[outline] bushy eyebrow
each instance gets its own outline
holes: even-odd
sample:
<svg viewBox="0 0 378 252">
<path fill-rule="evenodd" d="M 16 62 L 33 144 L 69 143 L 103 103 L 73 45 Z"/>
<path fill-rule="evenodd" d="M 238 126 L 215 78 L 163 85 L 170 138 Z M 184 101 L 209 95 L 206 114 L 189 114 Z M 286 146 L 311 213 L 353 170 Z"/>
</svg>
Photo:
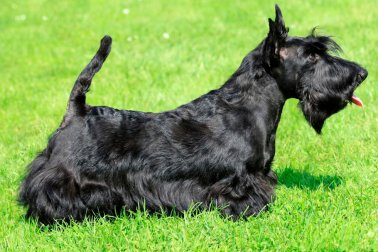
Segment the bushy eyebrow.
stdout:
<svg viewBox="0 0 378 252">
<path fill-rule="evenodd" d="M 309 46 L 310 51 L 312 48 L 312 50 L 325 53 L 330 52 L 337 54 L 341 53 L 342 52 L 342 48 L 338 45 L 336 41 L 335 41 L 329 36 L 320 36 L 316 34 L 316 28 L 317 27 L 313 28 L 309 36 L 306 37 L 306 41 L 308 46 Z"/>
</svg>

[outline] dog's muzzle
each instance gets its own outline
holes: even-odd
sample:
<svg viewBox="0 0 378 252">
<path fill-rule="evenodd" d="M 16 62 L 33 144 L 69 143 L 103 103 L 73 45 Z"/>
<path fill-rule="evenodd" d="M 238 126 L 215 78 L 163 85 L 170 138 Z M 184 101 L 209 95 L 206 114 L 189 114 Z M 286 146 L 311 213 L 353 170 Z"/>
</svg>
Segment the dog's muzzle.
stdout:
<svg viewBox="0 0 378 252">
<path fill-rule="evenodd" d="M 367 70 L 366 70 L 362 68 L 362 69 L 359 73 L 356 78 L 356 85 L 357 87 L 367 78 L 368 74 Z M 361 99 L 354 95 L 353 94 L 350 100 L 351 102 L 360 107 L 363 107 L 363 103 Z"/>
</svg>

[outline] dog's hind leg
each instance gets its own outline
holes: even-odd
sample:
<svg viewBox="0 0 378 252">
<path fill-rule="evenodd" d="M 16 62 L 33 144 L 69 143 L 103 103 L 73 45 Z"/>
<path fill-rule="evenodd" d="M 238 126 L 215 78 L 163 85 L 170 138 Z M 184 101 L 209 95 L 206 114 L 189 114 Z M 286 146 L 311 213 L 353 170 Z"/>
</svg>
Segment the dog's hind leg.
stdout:
<svg viewBox="0 0 378 252">
<path fill-rule="evenodd" d="M 62 128 L 66 125 L 73 116 L 84 116 L 87 111 L 86 98 L 86 94 L 91 84 L 92 79 L 96 73 L 100 70 L 111 50 L 111 46 L 112 40 L 110 36 L 104 36 L 101 41 L 100 47 L 94 57 L 80 74 L 77 79 L 75 83 L 71 92 L 67 108 L 66 114 L 62 123 Z"/>
<path fill-rule="evenodd" d="M 46 224 L 52 224 L 56 220 L 65 220 L 67 221 L 71 219 L 82 220 L 86 212 L 86 208 L 81 199 L 80 196 L 79 186 L 73 173 L 71 172 L 63 166 L 58 165 L 56 166 L 51 164 L 48 160 L 45 155 L 39 155 L 29 166 L 30 173 L 22 184 L 19 199 L 20 203 L 28 206 L 26 217 L 33 217 L 38 218 L 39 222 Z"/>
</svg>

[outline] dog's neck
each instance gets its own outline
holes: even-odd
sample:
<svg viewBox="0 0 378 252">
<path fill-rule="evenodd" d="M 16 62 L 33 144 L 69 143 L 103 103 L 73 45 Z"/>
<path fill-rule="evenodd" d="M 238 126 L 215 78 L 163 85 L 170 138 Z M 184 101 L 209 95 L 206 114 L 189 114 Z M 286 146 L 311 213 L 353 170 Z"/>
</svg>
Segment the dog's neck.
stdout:
<svg viewBox="0 0 378 252">
<path fill-rule="evenodd" d="M 271 129 L 271 133 L 275 133 L 285 101 L 289 98 L 280 87 L 272 75 L 265 70 L 262 60 L 262 54 L 261 45 L 244 58 L 239 68 L 221 88 L 219 93 L 224 99 L 235 107 L 243 108 L 243 110 L 252 113 L 263 110 L 262 113 L 266 113 L 268 115 L 263 117 L 266 125 L 269 125 Z"/>
</svg>

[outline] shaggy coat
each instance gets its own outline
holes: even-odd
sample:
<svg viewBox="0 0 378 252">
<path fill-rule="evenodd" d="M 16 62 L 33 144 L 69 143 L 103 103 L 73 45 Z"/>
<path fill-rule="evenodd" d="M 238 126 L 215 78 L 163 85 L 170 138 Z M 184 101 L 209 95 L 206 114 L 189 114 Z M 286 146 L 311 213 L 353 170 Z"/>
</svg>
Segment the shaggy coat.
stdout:
<svg viewBox="0 0 378 252">
<path fill-rule="evenodd" d="M 61 124 L 49 140 L 47 146 L 28 167 L 28 173 L 21 187 L 20 202 L 27 206 L 27 216 L 38 218 L 41 223 L 49 224 L 56 220 L 82 220 L 86 216 L 95 213 L 111 215 L 122 209 L 135 210 L 142 204 L 152 212 L 186 211 L 195 202 L 206 208 L 213 204 L 222 208 L 223 213 L 234 218 L 257 214 L 273 201 L 277 179 L 271 167 L 275 152 L 276 132 L 285 100 L 289 98 L 297 98 L 307 120 L 319 134 L 326 118 L 340 110 L 352 99 L 353 91 L 367 76 L 367 71 L 354 63 L 329 55 L 327 51 L 340 49 L 336 43 L 328 37 L 312 35 L 304 38 L 286 36 L 288 31 L 284 24 L 280 10 L 276 5 L 276 21 L 269 20 L 270 29 L 268 35 L 259 46 L 246 56 L 237 70 L 223 86 L 171 111 L 156 113 L 121 110 L 103 106 L 91 106 L 84 102 L 93 77 L 98 72 L 110 51 L 111 37 L 105 36 L 102 40 L 98 52 L 79 76 L 70 95 L 67 111 Z"/>
</svg>

